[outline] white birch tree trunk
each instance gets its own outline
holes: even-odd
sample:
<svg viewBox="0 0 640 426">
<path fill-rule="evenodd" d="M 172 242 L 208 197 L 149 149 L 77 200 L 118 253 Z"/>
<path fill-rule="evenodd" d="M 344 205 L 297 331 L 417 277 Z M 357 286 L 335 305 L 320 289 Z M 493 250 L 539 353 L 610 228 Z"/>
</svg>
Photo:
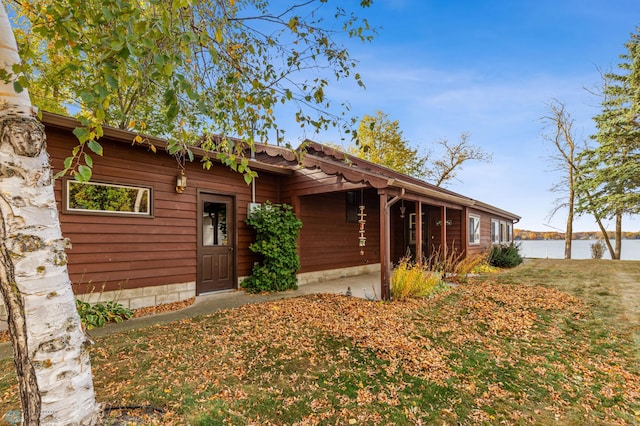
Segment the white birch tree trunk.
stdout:
<svg viewBox="0 0 640 426">
<path fill-rule="evenodd" d="M 86 337 L 82 330 L 66 266 L 65 242 L 61 234 L 43 125 L 37 119 L 26 91 L 16 93 L 13 84 L 0 82 L 0 235 L 0 285 L 7 312 L 21 396 L 24 424 L 79 425 L 95 423 L 99 412 L 94 394 L 91 369 L 85 342 Z M 4 5 L 0 1 L 0 66 L 10 72 L 12 65 L 19 62 L 17 47 Z"/>
</svg>

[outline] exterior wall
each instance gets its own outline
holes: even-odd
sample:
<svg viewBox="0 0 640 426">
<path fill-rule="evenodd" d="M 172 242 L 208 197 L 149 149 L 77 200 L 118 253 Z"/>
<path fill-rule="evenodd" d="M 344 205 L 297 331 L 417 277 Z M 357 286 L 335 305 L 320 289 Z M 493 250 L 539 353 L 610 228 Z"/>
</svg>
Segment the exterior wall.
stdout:
<svg viewBox="0 0 640 426">
<path fill-rule="evenodd" d="M 303 285 L 337 279 L 355 276 L 377 272 L 380 272 L 380 263 L 368 264 L 343 268 L 318 271 L 302 273 L 298 274 L 298 285 Z M 378 293 L 379 295 L 379 289 L 377 289 Z"/>
<path fill-rule="evenodd" d="M 188 179 L 188 186 L 182 194 L 175 193 L 175 182 L 179 169 L 175 159 L 163 153 L 153 154 L 143 147 L 133 148 L 127 143 L 102 141 L 106 157 L 95 158 L 92 181 L 153 187 L 153 217 L 140 217 L 60 213 L 63 235 L 70 240 L 72 248 L 68 250 L 70 276 L 76 294 L 107 292 L 141 288 L 146 288 L 149 303 L 153 304 L 164 297 L 170 299 L 176 294 L 166 286 L 186 284 L 192 294 L 183 293 L 186 299 L 195 295 L 197 211 L 196 197 L 197 189 L 235 196 L 237 241 L 236 258 L 237 276 L 248 275 L 255 259 L 247 247 L 253 239 L 253 231 L 245 225 L 248 204 L 251 200 L 251 187 L 246 185 L 240 175 L 223 166 L 216 165 L 206 172 L 199 163 L 187 164 L 185 174 Z M 48 127 L 47 135 L 52 164 L 55 170 L 60 170 L 64 159 L 77 142 L 71 133 Z M 278 202 L 278 176 L 261 173 L 256 184 L 256 202 L 269 201 Z M 62 179 L 56 182 L 56 198 L 60 204 L 62 193 Z"/>
<path fill-rule="evenodd" d="M 480 217 L 480 244 L 475 244 L 473 245 L 469 244 L 469 236 L 466 234 L 466 242 L 468 246 L 467 253 L 469 256 L 483 253 L 489 250 L 492 245 L 491 236 L 491 220 L 495 219 L 512 223 L 512 220 L 501 216 L 480 211 L 473 209 L 468 209 L 467 220 L 468 222 L 468 215 L 471 214 Z"/>
<path fill-rule="evenodd" d="M 462 210 L 447 209 L 447 220 L 452 222 L 450 225 L 446 225 L 446 232 L 448 253 L 455 252 L 457 256 L 465 250 L 467 236 L 462 233 L 463 228 L 462 225 Z"/>
<path fill-rule="evenodd" d="M 358 223 L 348 223 L 346 217 L 346 197 L 345 192 L 340 192 L 303 196 L 299 198 L 299 212 L 295 212 L 303 223 L 299 240 L 299 249 L 301 265 L 300 273 L 336 269 L 380 263 L 380 247 L 379 204 L 377 194 L 370 191 L 365 193 L 366 219 L 365 231 L 366 243 L 364 250 L 364 255 L 360 255 Z"/>
</svg>

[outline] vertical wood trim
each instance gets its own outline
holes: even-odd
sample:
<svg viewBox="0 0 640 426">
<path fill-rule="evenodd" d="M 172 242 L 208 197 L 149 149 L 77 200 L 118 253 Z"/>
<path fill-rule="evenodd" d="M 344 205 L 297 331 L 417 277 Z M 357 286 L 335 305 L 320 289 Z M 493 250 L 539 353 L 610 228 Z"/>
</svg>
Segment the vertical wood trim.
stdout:
<svg viewBox="0 0 640 426">
<path fill-rule="evenodd" d="M 444 258 L 446 258 L 448 254 L 447 239 L 446 222 L 447 216 L 446 207 L 442 205 L 441 210 L 441 218 L 440 216 L 441 224 L 441 248 Z"/>
<path fill-rule="evenodd" d="M 466 257 L 468 253 L 469 248 L 468 227 L 468 208 L 464 206 L 461 215 L 461 231 L 462 235 L 461 237 L 464 242 L 463 249 L 464 247 L 464 257 Z"/>
<path fill-rule="evenodd" d="M 381 298 L 384 300 L 390 300 L 390 267 L 389 263 L 390 255 L 390 225 L 387 204 L 387 197 L 386 192 L 382 192 L 379 199 L 380 207 L 380 246 L 381 268 Z"/>
<path fill-rule="evenodd" d="M 416 263 L 422 264 L 423 254 L 423 234 L 422 229 L 423 224 L 422 217 L 422 202 L 418 201 L 416 203 Z"/>
</svg>

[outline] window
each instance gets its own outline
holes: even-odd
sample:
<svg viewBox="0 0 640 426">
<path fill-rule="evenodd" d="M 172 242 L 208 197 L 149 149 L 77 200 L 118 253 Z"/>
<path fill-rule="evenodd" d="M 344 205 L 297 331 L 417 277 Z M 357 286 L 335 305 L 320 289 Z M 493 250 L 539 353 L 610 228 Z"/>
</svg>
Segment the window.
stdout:
<svg viewBox="0 0 640 426">
<path fill-rule="evenodd" d="M 500 242 L 500 223 L 497 219 L 492 219 L 491 222 L 491 240 L 493 244 L 499 244 Z"/>
<path fill-rule="evenodd" d="M 469 215 L 469 244 L 480 244 L 480 217 L 472 215 Z"/>
<path fill-rule="evenodd" d="M 360 201 L 360 193 L 356 191 L 346 191 L 346 223 L 357 223 L 359 218 L 358 217 Z"/>
<path fill-rule="evenodd" d="M 497 219 L 491 219 L 491 240 L 493 244 L 509 244 L 512 242 L 513 232 L 513 223 L 508 221 L 501 221 Z"/>
<path fill-rule="evenodd" d="M 202 228 L 203 234 L 203 246 L 227 246 L 229 243 L 228 239 L 227 220 L 227 209 L 228 205 L 226 203 L 204 202 L 203 215 L 203 224 Z"/>
<path fill-rule="evenodd" d="M 66 213 L 93 213 L 123 215 L 151 216 L 151 194 L 151 188 L 94 182 L 79 182 L 72 179 L 67 179 L 62 182 L 65 188 L 63 192 L 64 200 L 64 209 Z"/>
<path fill-rule="evenodd" d="M 506 238 L 505 242 L 508 243 L 512 243 L 513 233 L 513 223 L 509 222 L 507 222 L 506 225 L 506 230 L 507 228 L 506 234 Z"/>
</svg>

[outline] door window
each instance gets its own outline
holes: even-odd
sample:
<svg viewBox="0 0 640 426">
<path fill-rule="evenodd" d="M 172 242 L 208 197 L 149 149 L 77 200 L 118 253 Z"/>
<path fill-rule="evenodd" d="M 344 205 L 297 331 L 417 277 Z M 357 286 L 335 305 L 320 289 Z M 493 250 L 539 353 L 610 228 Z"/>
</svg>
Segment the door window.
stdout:
<svg viewBox="0 0 640 426">
<path fill-rule="evenodd" d="M 227 223 L 227 203 L 204 202 L 203 215 L 203 224 L 202 228 L 203 236 L 203 246 L 227 246 L 229 242 L 228 240 Z"/>
</svg>

